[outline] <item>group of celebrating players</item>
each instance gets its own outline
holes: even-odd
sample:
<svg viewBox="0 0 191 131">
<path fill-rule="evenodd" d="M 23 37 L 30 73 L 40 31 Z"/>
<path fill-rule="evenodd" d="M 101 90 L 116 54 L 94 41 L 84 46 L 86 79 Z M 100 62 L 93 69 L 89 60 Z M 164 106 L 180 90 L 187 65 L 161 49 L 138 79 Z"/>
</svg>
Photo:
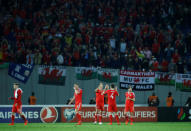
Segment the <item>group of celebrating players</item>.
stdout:
<svg viewBox="0 0 191 131">
<path fill-rule="evenodd" d="M 112 125 L 112 114 L 114 114 L 116 120 L 118 125 L 120 125 L 119 118 L 117 112 L 116 96 L 119 96 L 119 94 L 117 90 L 117 86 L 116 86 L 113 84 L 110 85 L 110 88 L 108 84 L 105 85 L 105 89 L 103 89 L 103 83 L 100 83 L 98 87 L 98 88 L 95 89 L 96 97 L 96 105 L 95 120 L 94 122 L 96 125 L 98 117 L 99 119 L 99 124 L 102 124 L 102 111 L 104 111 L 104 95 L 107 94 L 108 98 L 108 113 L 110 122 L 109 125 Z M 125 123 L 128 124 L 130 118 L 130 123 L 132 126 L 133 122 L 133 117 L 134 107 L 135 95 L 132 91 L 132 89 L 130 86 L 128 90 L 125 94 L 126 97 L 125 106 L 124 112 L 126 119 Z M 70 105 L 75 99 L 75 110 L 78 121 L 77 125 L 81 125 L 81 116 L 79 112 L 81 111 L 82 105 L 82 91 L 77 84 L 74 84 L 74 96 L 69 103 Z M 128 113 L 126 112 L 130 112 L 130 116 L 129 118 Z"/>
<path fill-rule="evenodd" d="M 102 124 L 102 111 L 104 111 L 104 95 L 107 94 L 108 98 L 108 113 L 110 122 L 109 125 L 112 125 L 112 114 L 114 114 L 116 120 L 118 125 L 120 125 L 119 118 L 117 112 L 116 96 L 119 96 L 119 94 L 117 90 L 117 86 L 116 86 L 113 84 L 110 85 L 106 84 L 104 90 L 103 87 L 103 83 L 100 83 L 98 87 L 98 88 L 95 89 L 96 97 L 96 106 L 95 119 L 94 123 L 96 124 L 99 117 L 99 124 Z M 14 83 L 13 85 L 14 91 L 14 97 L 10 97 L 9 100 L 14 100 L 14 103 L 12 109 L 12 116 L 11 118 L 12 122 L 8 125 L 14 125 L 15 113 L 18 113 L 24 121 L 24 124 L 27 125 L 28 121 L 22 112 L 22 104 L 21 100 L 22 94 L 22 89 L 20 88 L 18 83 Z M 126 119 L 125 123 L 128 124 L 130 118 L 130 123 L 132 126 L 133 122 L 133 117 L 134 107 L 135 95 L 132 91 L 132 89 L 130 86 L 128 90 L 125 94 L 126 97 L 125 106 L 124 112 Z M 74 95 L 70 102 L 68 103 L 71 104 L 75 99 L 75 107 L 76 117 L 78 118 L 78 122 L 77 125 L 81 125 L 81 116 L 80 112 L 82 107 L 82 89 L 76 84 L 74 84 Z M 130 116 L 129 118 L 128 113 L 126 112 L 130 112 Z"/>
</svg>

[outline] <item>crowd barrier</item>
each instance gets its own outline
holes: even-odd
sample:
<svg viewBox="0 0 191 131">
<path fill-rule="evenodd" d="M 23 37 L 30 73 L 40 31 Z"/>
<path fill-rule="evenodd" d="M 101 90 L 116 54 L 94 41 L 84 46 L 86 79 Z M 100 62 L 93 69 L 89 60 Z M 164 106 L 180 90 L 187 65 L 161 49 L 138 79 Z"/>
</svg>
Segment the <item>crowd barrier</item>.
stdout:
<svg viewBox="0 0 191 131">
<path fill-rule="evenodd" d="M 27 105 L 23 105 L 22 110 L 29 122 L 30 123 L 45 123 L 64 122 L 62 123 L 69 122 L 77 122 L 77 120 L 75 117 L 75 113 L 74 106 L 64 105 L 37 105 L 33 106 Z M 170 121 L 177 121 L 175 122 L 182 121 L 191 121 L 191 108 L 185 107 L 170 107 L 172 108 L 164 107 L 141 107 L 137 106 L 135 107 L 134 120 L 136 122 L 150 122 L 165 121 L 163 122 Z M 83 122 L 94 122 L 95 109 L 95 105 L 83 105 L 81 113 Z M 10 105 L 0 105 L 0 123 L 7 123 L 11 122 L 11 112 L 12 106 Z M 121 122 L 125 121 L 124 109 L 124 105 L 118 105 L 118 115 Z M 105 109 L 102 114 L 102 118 L 103 122 L 107 122 L 109 121 L 107 109 L 107 106 L 105 106 Z M 19 123 L 24 121 L 23 120 L 19 118 L 18 113 L 15 118 L 15 122 Z"/>
</svg>

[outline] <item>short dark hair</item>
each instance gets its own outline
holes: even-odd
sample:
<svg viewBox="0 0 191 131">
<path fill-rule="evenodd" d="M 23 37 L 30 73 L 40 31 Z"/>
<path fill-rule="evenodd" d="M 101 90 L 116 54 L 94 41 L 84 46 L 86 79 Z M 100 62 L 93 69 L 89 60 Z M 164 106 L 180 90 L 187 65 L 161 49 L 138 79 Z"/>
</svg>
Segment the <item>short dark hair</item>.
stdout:
<svg viewBox="0 0 191 131">
<path fill-rule="evenodd" d="M 13 85 L 18 85 L 19 87 L 19 83 L 13 83 Z"/>
<path fill-rule="evenodd" d="M 115 87 L 115 85 L 113 84 L 111 84 L 111 88 L 114 89 Z"/>
<path fill-rule="evenodd" d="M 36 95 L 34 94 L 36 93 L 32 92 L 32 96 Z"/>
</svg>

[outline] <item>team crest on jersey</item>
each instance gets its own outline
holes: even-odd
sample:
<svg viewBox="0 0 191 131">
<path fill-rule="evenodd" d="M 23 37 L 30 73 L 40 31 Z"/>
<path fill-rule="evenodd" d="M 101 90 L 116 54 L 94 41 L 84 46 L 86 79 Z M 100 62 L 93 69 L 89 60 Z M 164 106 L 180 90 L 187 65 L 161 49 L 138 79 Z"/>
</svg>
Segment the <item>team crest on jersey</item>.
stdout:
<svg viewBox="0 0 191 131">
<path fill-rule="evenodd" d="M 53 123 L 57 121 L 58 117 L 58 113 L 56 108 L 54 107 L 43 107 L 41 110 L 40 115 L 41 121 L 44 123 Z"/>
<path fill-rule="evenodd" d="M 75 109 L 67 109 L 69 108 L 65 109 L 63 113 L 65 118 L 66 118 L 67 121 L 70 121 L 74 119 L 75 117 Z"/>
</svg>

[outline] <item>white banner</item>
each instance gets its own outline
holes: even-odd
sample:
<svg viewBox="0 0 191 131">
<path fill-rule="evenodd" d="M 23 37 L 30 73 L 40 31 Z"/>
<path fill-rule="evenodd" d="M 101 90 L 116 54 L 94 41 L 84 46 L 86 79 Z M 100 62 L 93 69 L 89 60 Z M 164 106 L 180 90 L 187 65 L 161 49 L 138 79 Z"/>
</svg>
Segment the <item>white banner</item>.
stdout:
<svg viewBox="0 0 191 131">
<path fill-rule="evenodd" d="M 120 73 L 120 88 L 126 88 L 126 89 L 131 85 L 134 90 L 152 90 L 154 89 L 155 79 L 155 73 L 153 72 L 145 72 L 131 71 L 121 70 Z"/>
</svg>

